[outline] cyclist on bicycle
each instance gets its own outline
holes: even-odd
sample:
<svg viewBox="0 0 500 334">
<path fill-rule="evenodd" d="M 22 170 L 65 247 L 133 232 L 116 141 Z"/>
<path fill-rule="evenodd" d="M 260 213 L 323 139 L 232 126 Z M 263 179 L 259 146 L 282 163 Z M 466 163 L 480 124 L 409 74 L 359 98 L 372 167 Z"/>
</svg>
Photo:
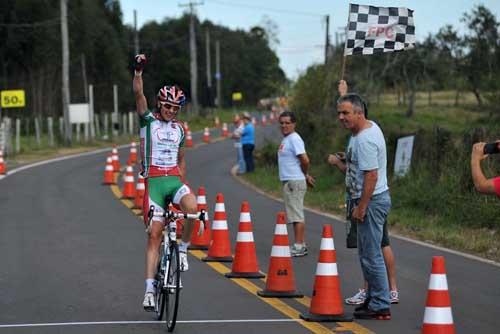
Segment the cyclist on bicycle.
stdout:
<svg viewBox="0 0 500 334">
<path fill-rule="evenodd" d="M 133 89 L 135 96 L 137 112 L 140 117 L 140 143 L 142 163 L 142 172 L 145 179 L 145 185 L 144 208 L 155 207 L 155 212 L 162 213 L 169 208 L 164 208 L 166 196 L 170 196 L 174 205 L 178 205 L 183 212 L 192 213 L 197 213 L 197 204 L 195 196 L 184 182 L 186 174 L 186 165 L 184 157 L 184 130 L 182 124 L 176 120 L 176 116 L 186 101 L 183 91 L 176 85 L 162 87 L 157 94 L 156 103 L 156 110 L 148 110 L 147 101 L 143 92 L 142 72 L 147 61 L 145 55 L 141 54 L 135 57 L 135 73 L 133 81 Z M 155 277 L 165 219 L 161 217 L 155 217 L 148 227 L 147 211 L 145 208 L 144 221 L 147 227 L 148 239 L 146 253 L 146 289 L 143 306 L 146 311 L 154 311 L 156 288 L 157 283 Z M 193 226 L 193 220 L 185 220 L 183 231 L 182 240 L 179 245 L 181 271 L 188 270 L 187 252 Z"/>
</svg>

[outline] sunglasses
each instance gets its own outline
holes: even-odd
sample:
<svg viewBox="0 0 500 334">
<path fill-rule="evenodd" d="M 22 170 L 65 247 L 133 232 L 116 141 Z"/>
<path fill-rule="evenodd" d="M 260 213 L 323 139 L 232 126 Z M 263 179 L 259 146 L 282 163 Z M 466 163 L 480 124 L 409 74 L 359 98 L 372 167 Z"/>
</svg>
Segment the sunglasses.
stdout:
<svg viewBox="0 0 500 334">
<path fill-rule="evenodd" d="M 159 102 L 161 106 L 161 107 L 165 107 L 167 110 L 171 110 L 175 112 L 179 111 L 180 110 L 180 106 L 175 106 L 166 102 Z"/>
</svg>

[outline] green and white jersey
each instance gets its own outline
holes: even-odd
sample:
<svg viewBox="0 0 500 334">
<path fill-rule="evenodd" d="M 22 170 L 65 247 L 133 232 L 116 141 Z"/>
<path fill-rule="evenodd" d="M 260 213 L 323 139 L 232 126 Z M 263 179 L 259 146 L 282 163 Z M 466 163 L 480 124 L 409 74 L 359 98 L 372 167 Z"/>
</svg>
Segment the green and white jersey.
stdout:
<svg viewBox="0 0 500 334">
<path fill-rule="evenodd" d="M 172 175 L 179 176 L 178 159 L 179 150 L 184 144 L 185 135 L 183 127 L 181 123 L 175 120 L 167 122 L 163 120 L 159 114 L 153 113 L 148 110 L 140 118 L 140 144 L 143 169 L 143 177 L 150 177 Z"/>
</svg>

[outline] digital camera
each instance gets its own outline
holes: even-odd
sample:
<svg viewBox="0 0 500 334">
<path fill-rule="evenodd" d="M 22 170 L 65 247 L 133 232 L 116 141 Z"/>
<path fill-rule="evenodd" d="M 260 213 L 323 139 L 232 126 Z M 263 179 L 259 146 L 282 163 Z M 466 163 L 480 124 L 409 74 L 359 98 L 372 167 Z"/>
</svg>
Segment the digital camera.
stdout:
<svg viewBox="0 0 500 334">
<path fill-rule="evenodd" d="M 500 153 L 500 142 L 492 142 L 494 143 L 489 143 L 484 146 L 484 154 L 495 154 Z"/>
</svg>

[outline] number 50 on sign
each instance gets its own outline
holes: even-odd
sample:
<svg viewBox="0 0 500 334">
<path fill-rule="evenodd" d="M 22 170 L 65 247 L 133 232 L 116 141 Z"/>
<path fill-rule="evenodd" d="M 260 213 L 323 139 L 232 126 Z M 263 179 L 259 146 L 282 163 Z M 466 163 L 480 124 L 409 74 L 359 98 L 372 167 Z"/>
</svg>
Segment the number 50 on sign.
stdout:
<svg viewBox="0 0 500 334">
<path fill-rule="evenodd" d="M 0 95 L 1 103 L 1 107 L 3 108 L 7 108 L 24 107 L 25 105 L 25 91 L 23 90 L 3 90 L 5 91 L 1 91 L 1 97 Z"/>
</svg>

